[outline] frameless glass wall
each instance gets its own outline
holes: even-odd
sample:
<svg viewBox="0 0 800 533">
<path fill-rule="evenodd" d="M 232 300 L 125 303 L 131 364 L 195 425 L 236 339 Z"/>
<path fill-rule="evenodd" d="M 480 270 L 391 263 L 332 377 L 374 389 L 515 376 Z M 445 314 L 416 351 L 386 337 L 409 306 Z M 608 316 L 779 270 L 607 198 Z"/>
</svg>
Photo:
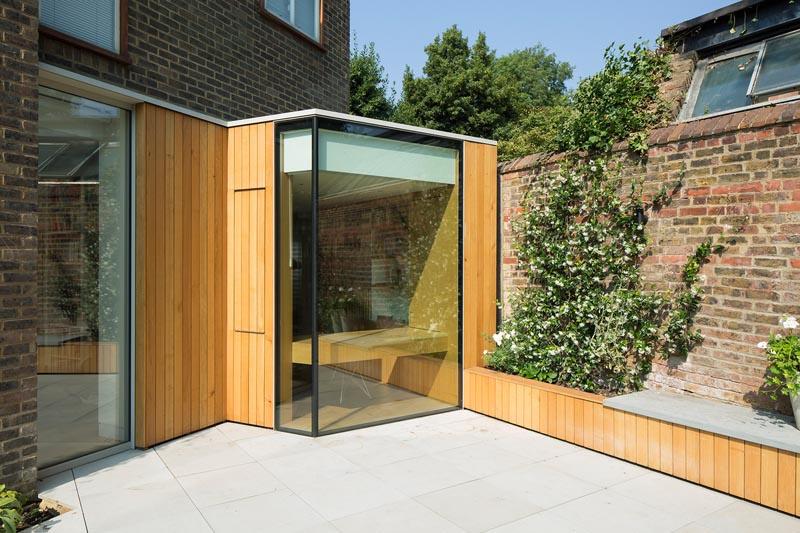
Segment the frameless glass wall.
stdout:
<svg viewBox="0 0 800 533">
<path fill-rule="evenodd" d="M 442 139 L 323 119 L 279 126 L 276 141 L 279 150 L 278 209 L 278 389 L 277 428 L 316 435 L 449 409 L 459 404 L 460 394 L 460 241 L 459 144 Z"/>
<path fill-rule="evenodd" d="M 43 468 L 130 441 L 130 366 L 128 337 L 129 295 L 129 143 L 130 120 L 128 111 L 46 88 L 40 88 L 39 132 L 38 335 L 38 446 L 39 467 Z"/>
</svg>

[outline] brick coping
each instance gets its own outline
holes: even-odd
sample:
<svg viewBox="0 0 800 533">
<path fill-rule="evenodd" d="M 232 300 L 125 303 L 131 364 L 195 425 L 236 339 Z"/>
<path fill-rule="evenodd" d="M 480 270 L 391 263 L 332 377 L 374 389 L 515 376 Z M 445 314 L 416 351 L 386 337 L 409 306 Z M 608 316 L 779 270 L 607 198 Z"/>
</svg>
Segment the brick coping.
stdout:
<svg viewBox="0 0 800 533">
<path fill-rule="evenodd" d="M 664 421 L 790 452 L 800 453 L 800 431 L 795 427 L 793 418 L 766 411 L 662 391 L 647 390 L 626 395 L 605 399 L 602 405 L 613 409 Z"/>
</svg>

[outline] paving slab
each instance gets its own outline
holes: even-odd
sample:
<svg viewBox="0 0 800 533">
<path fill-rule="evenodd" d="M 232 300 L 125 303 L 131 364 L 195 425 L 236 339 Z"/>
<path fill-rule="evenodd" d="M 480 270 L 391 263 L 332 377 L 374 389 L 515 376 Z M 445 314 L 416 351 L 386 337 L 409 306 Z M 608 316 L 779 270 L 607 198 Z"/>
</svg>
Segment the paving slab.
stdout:
<svg viewBox="0 0 800 533">
<path fill-rule="evenodd" d="M 799 519 L 468 411 L 453 412 L 313 439 L 228 422 L 147 450 L 131 450 L 42 480 L 39 493 L 76 508 L 33 531 L 58 533 L 97 533 L 137 531 L 193 532 L 301 532 L 305 533 L 427 531 L 440 533 L 496 531 L 506 533 L 536 531 L 585 533 L 638 531 L 663 531 L 689 533 L 800 532 Z"/>
</svg>

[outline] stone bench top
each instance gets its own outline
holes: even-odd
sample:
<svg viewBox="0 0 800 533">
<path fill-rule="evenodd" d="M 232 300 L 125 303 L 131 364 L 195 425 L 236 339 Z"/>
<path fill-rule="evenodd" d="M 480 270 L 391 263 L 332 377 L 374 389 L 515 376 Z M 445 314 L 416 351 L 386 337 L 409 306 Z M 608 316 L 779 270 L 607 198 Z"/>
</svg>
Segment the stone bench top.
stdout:
<svg viewBox="0 0 800 533">
<path fill-rule="evenodd" d="M 766 411 L 667 392 L 647 390 L 604 400 L 603 405 L 618 410 L 665 421 L 733 438 L 800 454 L 800 431 L 795 427 L 793 418 Z"/>
</svg>

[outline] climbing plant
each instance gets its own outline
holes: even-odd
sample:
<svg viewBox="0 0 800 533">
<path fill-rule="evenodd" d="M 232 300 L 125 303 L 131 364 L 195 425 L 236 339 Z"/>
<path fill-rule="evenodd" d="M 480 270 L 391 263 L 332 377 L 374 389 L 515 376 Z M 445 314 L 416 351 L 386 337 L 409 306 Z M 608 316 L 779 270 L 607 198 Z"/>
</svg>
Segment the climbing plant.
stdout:
<svg viewBox="0 0 800 533">
<path fill-rule="evenodd" d="M 651 50 L 639 43 L 631 50 L 608 48 L 605 70 L 580 84 L 574 99 L 575 111 L 564 128 L 561 142 L 568 150 L 557 171 L 535 177 L 522 202 L 522 212 L 513 223 L 519 267 L 527 276 L 527 287 L 510 297 L 511 312 L 493 336 L 497 348 L 485 354 L 488 364 L 498 370 L 590 391 L 622 392 L 641 389 L 655 357 L 684 356 L 703 337 L 693 324 L 703 298 L 700 270 L 718 246 L 708 239 L 690 256 L 675 290 L 658 292 L 644 289 L 642 265 L 648 253 L 647 216 L 669 203 L 682 182 L 682 175 L 651 198 L 644 194 L 642 178 L 629 178 L 624 174 L 625 162 L 612 154 L 612 145 L 626 139 L 634 160 L 646 153 L 645 131 L 664 119 L 665 107 L 659 96 L 658 84 L 668 76 L 668 58 L 665 52 Z"/>
</svg>

